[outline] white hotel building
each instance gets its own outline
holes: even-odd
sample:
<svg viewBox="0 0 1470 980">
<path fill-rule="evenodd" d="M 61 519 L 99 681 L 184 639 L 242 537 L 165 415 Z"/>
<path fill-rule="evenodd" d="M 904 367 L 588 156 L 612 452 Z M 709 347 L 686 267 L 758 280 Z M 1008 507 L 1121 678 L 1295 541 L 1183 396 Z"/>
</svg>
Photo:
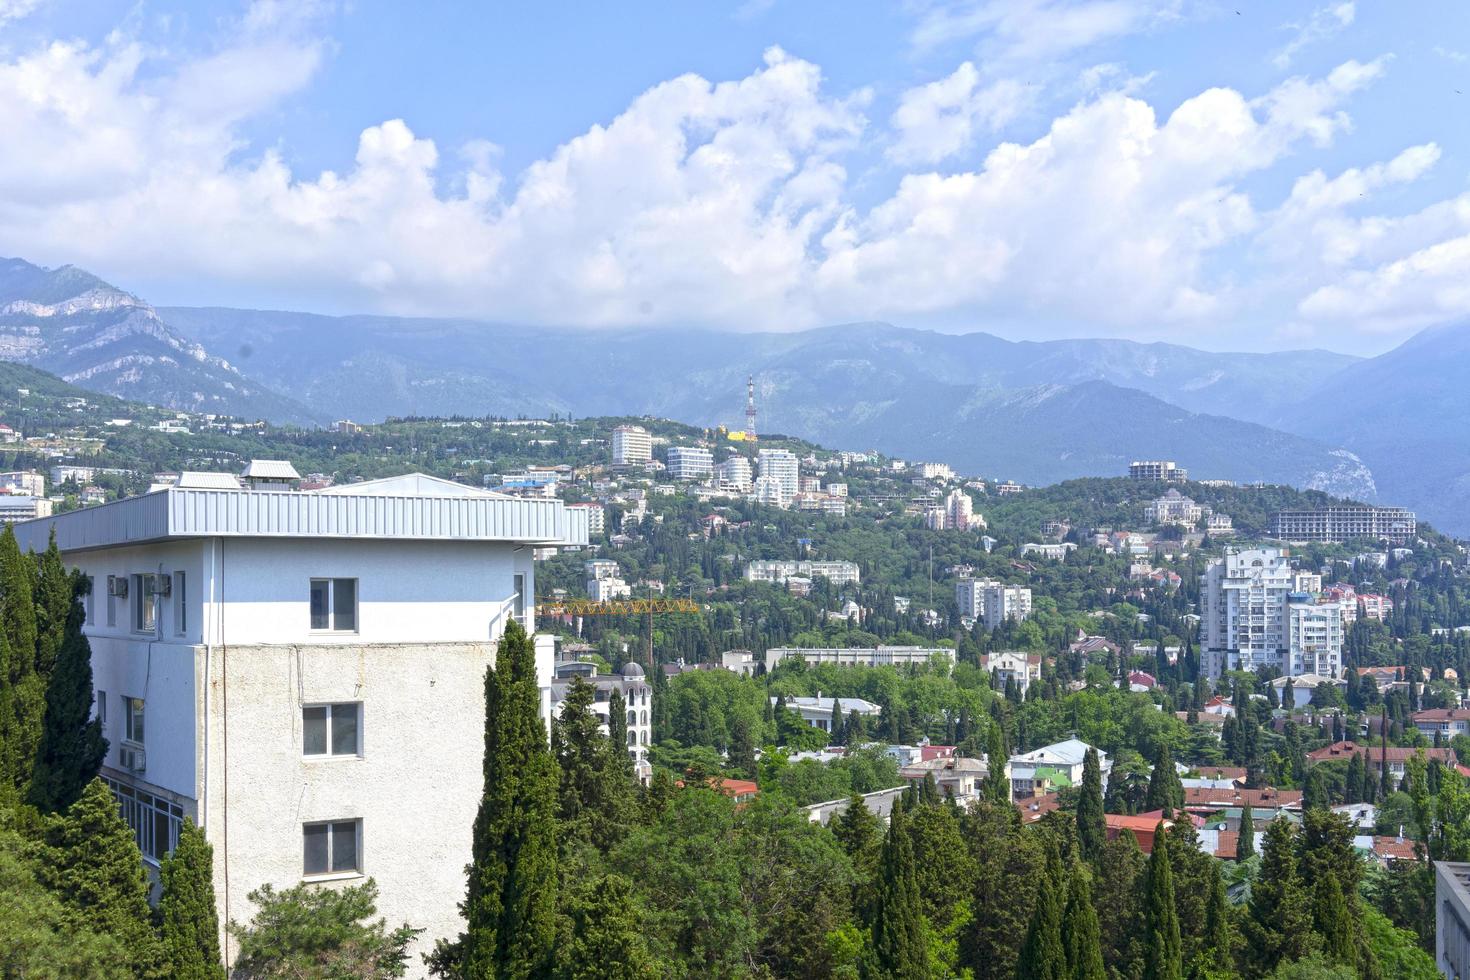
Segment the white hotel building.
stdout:
<svg viewBox="0 0 1470 980">
<path fill-rule="evenodd" d="M 1342 607 L 1337 602 L 1319 603 L 1308 594 L 1295 591 L 1296 575 L 1285 552 L 1277 549 L 1253 549 L 1230 552 L 1210 565 L 1201 577 L 1201 645 L 1204 668 L 1213 679 L 1230 670 L 1256 670 L 1267 666 L 1288 677 L 1308 673 L 1334 677 L 1341 675 L 1344 637 Z"/>
<path fill-rule="evenodd" d="M 226 474 L 183 474 L 178 484 L 133 498 L 16 525 L 21 548 L 43 550 L 53 529 L 65 561 L 92 580 L 85 628 L 92 646 L 97 706 L 110 746 L 102 767 L 151 865 L 174 845 L 184 815 L 195 820 L 212 844 L 219 922 L 249 921 L 256 911 L 245 895 L 260 885 L 378 881 L 380 915 L 425 929 L 412 956 L 463 927 L 458 910 L 481 787 L 485 672 L 509 618 L 535 628 L 533 549 L 587 542 L 586 516 L 556 500 L 512 498 L 420 474 L 306 492 L 289 490 L 294 472 L 287 463 L 248 467 L 244 485 Z M 554 654 L 550 636 L 535 638 L 543 716 L 550 712 Z M 237 951 L 233 937 L 221 935 L 227 960 Z"/>
</svg>

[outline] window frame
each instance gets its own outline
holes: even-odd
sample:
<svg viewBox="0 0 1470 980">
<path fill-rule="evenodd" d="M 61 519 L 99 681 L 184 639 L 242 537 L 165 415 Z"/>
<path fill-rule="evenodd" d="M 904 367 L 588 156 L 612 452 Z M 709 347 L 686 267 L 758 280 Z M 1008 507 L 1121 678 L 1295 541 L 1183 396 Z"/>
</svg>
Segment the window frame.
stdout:
<svg viewBox="0 0 1470 980">
<path fill-rule="evenodd" d="M 301 705 L 302 715 L 302 760 L 318 761 L 360 759 L 364 757 L 364 710 L 362 701 L 305 702 Z M 353 752 L 337 752 L 333 750 L 334 743 L 336 709 L 350 707 L 355 708 L 355 742 Z M 306 735 L 306 711 L 325 708 L 325 751 L 316 753 L 306 751 L 305 739 Z"/>
<path fill-rule="evenodd" d="M 94 701 L 94 710 L 95 718 L 99 723 L 104 734 L 107 729 L 107 718 L 108 712 L 106 691 L 100 689 L 95 692 Z"/>
<path fill-rule="evenodd" d="M 141 635 L 156 635 L 158 628 L 159 597 L 154 592 L 157 577 L 156 573 L 133 573 L 130 584 L 133 591 L 131 606 L 131 628 L 133 633 Z M 151 615 L 152 623 L 144 626 L 144 612 L 146 608 Z"/>
<path fill-rule="evenodd" d="M 176 635 L 182 637 L 188 635 L 187 594 L 187 579 L 186 572 L 182 570 L 176 570 L 172 574 L 171 600 L 173 607 L 174 631 Z"/>
<path fill-rule="evenodd" d="M 308 594 L 308 630 L 312 635 L 355 635 L 360 633 L 360 579 L 356 577 L 341 577 L 313 576 L 309 579 Z M 352 582 L 352 626 L 348 628 L 341 628 L 336 625 L 337 613 L 337 591 L 339 582 Z M 311 595 L 318 583 L 326 583 L 326 615 L 329 626 L 324 627 L 312 626 Z"/>
<path fill-rule="evenodd" d="M 124 725 L 122 742 L 130 746 L 143 747 L 146 735 L 146 699 L 122 695 L 124 714 Z M 134 738 L 135 732 L 140 736 Z"/>
<path fill-rule="evenodd" d="M 364 876 L 363 831 L 363 820 L 359 818 L 344 818 L 342 819 L 305 821 L 301 824 L 302 832 L 303 857 L 301 877 L 303 881 L 317 881 L 360 877 Z M 308 870 L 306 850 L 308 829 L 327 827 L 327 845 L 326 862 L 327 870 L 319 871 Z M 352 869 L 335 869 L 336 857 L 336 840 L 339 827 L 348 826 L 353 827 L 354 865 Z"/>
</svg>

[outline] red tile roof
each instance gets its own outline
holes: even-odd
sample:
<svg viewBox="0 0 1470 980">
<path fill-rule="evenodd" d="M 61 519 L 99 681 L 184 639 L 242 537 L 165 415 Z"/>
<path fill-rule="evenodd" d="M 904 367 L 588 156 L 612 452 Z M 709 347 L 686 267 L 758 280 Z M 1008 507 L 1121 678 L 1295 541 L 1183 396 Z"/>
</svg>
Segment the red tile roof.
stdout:
<svg viewBox="0 0 1470 980">
<path fill-rule="evenodd" d="M 1443 708 L 1420 710 L 1412 714 L 1411 718 L 1414 722 L 1427 721 L 1465 721 L 1470 720 L 1470 709 L 1462 708 L 1447 709 Z"/>
<path fill-rule="evenodd" d="M 1371 762 L 1376 763 L 1385 760 L 1390 763 L 1405 763 L 1417 753 L 1423 753 L 1426 761 L 1437 758 L 1443 763 L 1452 765 L 1455 760 L 1452 750 L 1445 748 L 1412 748 L 1363 744 L 1348 739 L 1308 753 L 1307 758 L 1310 763 L 1339 759 L 1347 759 L 1354 755 L 1364 755 Z"/>
<path fill-rule="evenodd" d="M 1257 789 L 1238 788 L 1230 789 L 1221 789 L 1185 787 L 1185 807 L 1193 810 L 1238 807 L 1248 804 L 1254 809 L 1274 809 L 1300 807 L 1303 792 L 1296 790 L 1279 790 L 1272 787 Z"/>
<path fill-rule="evenodd" d="M 1405 860 L 1415 860 L 1416 856 L 1413 841 L 1408 839 L 1388 836 L 1373 836 L 1373 853 L 1380 858 L 1388 861 Z"/>
</svg>

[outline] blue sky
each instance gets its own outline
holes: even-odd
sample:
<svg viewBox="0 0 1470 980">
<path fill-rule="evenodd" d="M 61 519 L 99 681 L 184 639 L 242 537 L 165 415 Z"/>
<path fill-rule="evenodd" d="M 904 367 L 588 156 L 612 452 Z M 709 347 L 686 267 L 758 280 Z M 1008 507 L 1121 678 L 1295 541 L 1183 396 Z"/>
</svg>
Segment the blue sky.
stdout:
<svg viewBox="0 0 1470 980">
<path fill-rule="evenodd" d="M 904 3 L 755 0 L 734 4 L 198 3 L 0 0 L 0 126 L 10 144 L 0 163 L 0 254 L 83 266 L 156 302 L 437 315 L 600 328 L 783 329 L 870 319 L 951 331 L 986 329 L 1009 337 L 1118 336 L 1236 350 L 1316 346 L 1363 353 L 1386 349 L 1426 326 L 1470 321 L 1470 5 L 1457 1 L 1308 3 L 1165 0 L 914 0 Z"/>
</svg>

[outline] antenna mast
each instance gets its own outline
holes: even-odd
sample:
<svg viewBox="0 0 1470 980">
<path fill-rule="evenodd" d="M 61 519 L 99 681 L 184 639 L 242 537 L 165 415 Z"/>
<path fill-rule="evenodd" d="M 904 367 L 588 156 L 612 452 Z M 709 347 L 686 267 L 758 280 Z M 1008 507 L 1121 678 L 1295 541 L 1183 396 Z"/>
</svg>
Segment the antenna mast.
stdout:
<svg viewBox="0 0 1470 980">
<path fill-rule="evenodd" d="M 755 393 L 753 375 L 749 375 L 747 383 L 747 402 L 745 411 L 746 421 L 745 437 L 747 441 L 755 441 L 757 437 L 757 411 L 755 401 Z"/>
</svg>

